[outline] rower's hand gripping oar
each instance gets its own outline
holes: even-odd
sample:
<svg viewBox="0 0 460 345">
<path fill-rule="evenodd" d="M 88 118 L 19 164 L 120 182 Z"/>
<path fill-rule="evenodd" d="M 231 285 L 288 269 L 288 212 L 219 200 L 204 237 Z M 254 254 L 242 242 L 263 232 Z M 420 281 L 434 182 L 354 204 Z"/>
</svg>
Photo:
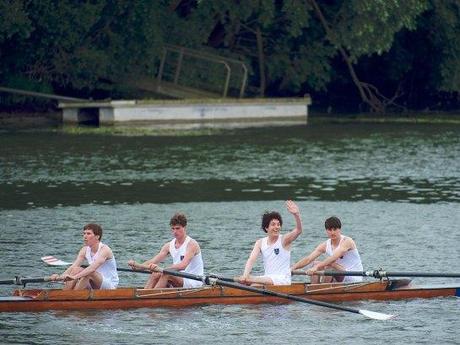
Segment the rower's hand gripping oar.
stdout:
<svg viewBox="0 0 460 345">
<path fill-rule="evenodd" d="M 164 269 L 157 267 L 154 271 L 160 272 L 174 276 L 200 281 L 208 285 L 218 285 L 247 291 L 286 299 L 306 303 L 325 307 L 338 310 L 350 312 L 363 315 L 369 318 L 379 320 L 387 320 L 395 317 L 395 315 L 385 314 L 367 310 L 350 308 L 320 301 L 312 300 L 270 290 L 253 287 L 244 285 L 234 282 L 225 281 L 217 278 L 213 278 L 209 276 L 201 276 L 179 271 Z M 150 268 L 144 265 L 136 264 L 137 267 L 145 270 Z"/>
<path fill-rule="evenodd" d="M 72 265 L 72 262 L 67 262 L 57 258 L 53 256 L 43 256 L 45 257 L 41 257 L 41 260 L 48 265 L 53 266 L 68 266 Z M 148 270 L 135 270 L 128 268 L 123 268 L 117 267 L 117 271 L 128 272 L 140 273 L 147 274 L 151 274 L 152 272 Z M 87 265 L 82 265 L 81 267 L 85 268 L 89 266 Z"/>
<path fill-rule="evenodd" d="M 460 273 L 445 273 L 423 272 L 389 272 L 378 269 L 380 270 L 366 271 L 327 271 L 329 270 L 322 271 L 318 271 L 314 273 L 315 275 L 326 276 L 356 276 L 371 277 L 375 278 L 380 279 L 388 277 L 435 277 L 456 278 L 460 278 Z M 291 273 L 294 275 L 307 275 L 306 271 L 302 270 L 295 270 Z"/>
</svg>

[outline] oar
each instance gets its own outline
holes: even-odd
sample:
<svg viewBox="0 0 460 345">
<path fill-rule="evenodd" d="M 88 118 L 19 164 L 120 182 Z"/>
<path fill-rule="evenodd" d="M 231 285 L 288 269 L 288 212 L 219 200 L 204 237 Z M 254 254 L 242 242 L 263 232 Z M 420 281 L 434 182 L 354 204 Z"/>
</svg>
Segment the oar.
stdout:
<svg viewBox="0 0 460 345">
<path fill-rule="evenodd" d="M 222 281 L 233 282 L 239 282 L 237 278 L 226 277 L 216 274 L 211 273 L 207 276 L 210 278 L 213 278 L 218 279 Z"/>
<path fill-rule="evenodd" d="M 315 275 L 328 276 L 354 276 L 373 277 L 379 279 L 386 277 L 439 277 L 456 278 L 460 278 L 460 273 L 445 273 L 423 272 L 387 272 L 382 270 L 364 271 L 327 271 L 318 271 L 314 273 Z M 307 275 L 306 271 L 302 270 L 296 270 L 291 273 L 294 275 Z"/>
<path fill-rule="evenodd" d="M 57 258 L 54 256 L 44 256 L 40 258 L 40 259 L 48 265 L 55 266 L 68 266 L 72 264 L 72 262 L 66 262 Z"/>
<path fill-rule="evenodd" d="M 157 268 L 156 271 L 175 276 L 200 281 L 208 285 L 218 285 L 247 291 L 286 299 L 306 303 L 325 307 L 338 310 L 360 314 L 372 319 L 381 320 L 387 320 L 395 317 L 395 315 L 385 314 L 371 311 L 340 306 L 334 304 L 303 298 L 296 296 L 264 289 L 244 285 L 234 282 L 230 282 L 208 276 L 201 276 L 174 270 Z M 148 269 L 148 267 L 137 264 L 140 269 Z"/>
<path fill-rule="evenodd" d="M 16 276 L 14 279 L 0 280 L 0 285 L 24 285 L 24 286 L 28 283 L 38 283 L 54 281 L 51 277 L 52 276 L 43 277 L 27 278 Z"/>
<path fill-rule="evenodd" d="M 59 259 L 53 256 L 43 256 L 45 257 L 41 257 L 41 260 L 47 264 L 53 266 L 69 266 L 73 263 L 71 262 L 67 262 Z M 152 272 L 148 270 L 135 270 L 128 268 L 123 268 L 117 267 L 117 271 L 127 272 L 136 273 L 151 274 Z M 81 267 L 85 268 L 89 266 L 87 265 L 81 265 Z"/>
</svg>

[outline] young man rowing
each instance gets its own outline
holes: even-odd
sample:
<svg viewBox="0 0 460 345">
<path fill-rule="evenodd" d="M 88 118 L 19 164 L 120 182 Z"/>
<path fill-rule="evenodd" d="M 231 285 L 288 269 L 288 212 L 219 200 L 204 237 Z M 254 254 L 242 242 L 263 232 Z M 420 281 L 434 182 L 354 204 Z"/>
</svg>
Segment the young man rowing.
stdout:
<svg viewBox="0 0 460 345">
<path fill-rule="evenodd" d="M 238 281 L 243 284 L 262 285 L 266 284 L 273 285 L 290 285 L 291 281 L 290 258 L 292 242 L 302 233 L 302 225 L 298 206 L 293 201 L 289 200 L 286 203 L 286 208 L 294 217 L 296 224 L 295 228 L 291 231 L 284 235 L 281 235 L 282 219 L 281 215 L 277 212 L 273 212 L 265 213 L 262 217 L 261 229 L 269 236 L 257 240 L 248 259 L 242 276 L 238 277 Z M 265 272 L 263 276 L 251 276 L 250 274 L 259 254 L 262 254 Z"/>
<path fill-rule="evenodd" d="M 85 245 L 80 250 L 73 264 L 64 272 L 60 275 L 55 273 L 51 276 L 53 280 L 63 280 L 65 283 L 64 290 L 97 289 L 115 289 L 119 282 L 116 262 L 114 256 L 110 247 L 101 242 L 102 234 L 102 228 L 96 224 L 91 223 L 84 226 L 83 231 L 83 238 Z M 83 269 L 81 266 L 85 259 L 88 262 L 89 266 Z"/>
<path fill-rule="evenodd" d="M 128 264 L 134 270 L 146 267 L 153 271 L 157 268 L 157 264 L 163 261 L 170 254 L 173 260 L 173 264 L 167 268 L 173 270 L 183 271 L 191 274 L 200 275 L 204 275 L 204 267 L 199 243 L 186 234 L 187 219 L 185 215 L 181 213 L 176 213 L 170 220 L 171 231 L 174 238 L 173 240 L 164 244 L 159 253 L 151 259 L 146 261 L 140 265 L 133 260 L 129 260 Z M 163 288 L 171 286 L 176 287 L 199 287 L 203 285 L 202 281 L 197 281 L 169 275 L 154 271 L 146 283 L 144 288 Z"/>
<path fill-rule="evenodd" d="M 326 233 L 329 238 L 328 240 L 320 244 L 307 256 L 302 259 L 292 266 L 292 271 L 306 266 L 313 262 L 313 266 L 305 271 L 311 277 L 311 283 L 317 283 L 321 282 L 325 283 L 334 280 L 338 282 L 353 282 L 362 281 L 362 276 L 346 276 L 324 277 L 321 281 L 319 276 L 314 274 L 318 271 L 326 269 L 333 269 L 339 271 L 362 271 L 363 268 L 360 256 L 355 243 L 352 238 L 345 236 L 341 234 L 341 223 L 338 217 L 331 217 L 325 220 Z M 322 254 L 329 256 L 323 261 L 313 261 Z"/>
</svg>

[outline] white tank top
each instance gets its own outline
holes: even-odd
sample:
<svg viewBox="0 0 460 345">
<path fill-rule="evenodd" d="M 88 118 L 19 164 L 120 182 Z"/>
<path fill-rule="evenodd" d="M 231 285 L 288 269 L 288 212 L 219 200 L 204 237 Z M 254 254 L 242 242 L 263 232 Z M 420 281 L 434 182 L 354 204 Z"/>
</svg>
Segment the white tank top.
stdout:
<svg viewBox="0 0 460 345">
<path fill-rule="evenodd" d="M 103 276 L 104 280 L 108 280 L 112 282 L 112 285 L 116 287 L 118 285 L 119 279 L 118 277 L 116 261 L 113 255 L 112 258 L 105 261 L 102 265 L 98 267 L 96 271 L 100 273 Z M 104 244 L 100 241 L 97 252 L 93 256 L 91 253 L 91 249 L 88 245 L 86 249 L 85 257 L 90 266 L 94 262 L 99 254 L 99 252 Z"/>
<path fill-rule="evenodd" d="M 337 263 L 344 267 L 346 271 L 362 271 L 363 268 L 361 260 L 360 255 L 356 248 L 350 250 L 346 252 L 343 256 L 336 260 L 336 264 Z M 331 239 L 326 240 L 326 253 L 328 256 L 332 256 L 335 249 L 332 248 Z M 346 237 L 342 235 L 339 244 L 343 241 Z"/>
<path fill-rule="evenodd" d="M 184 257 L 186 252 L 187 246 L 192 239 L 191 237 L 187 236 L 183 244 L 178 248 L 175 247 L 176 239 L 174 238 L 170 243 L 169 247 L 169 251 L 171 255 L 173 260 L 173 264 L 176 264 L 182 261 Z M 201 251 L 194 256 L 187 267 L 183 271 L 187 273 L 198 275 L 204 275 L 204 266 L 202 258 Z"/>
<path fill-rule="evenodd" d="M 261 251 L 263 259 L 265 275 L 286 275 L 290 276 L 291 273 L 290 268 L 290 249 L 289 251 L 283 248 L 282 243 L 282 235 L 280 235 L 275 243 L 271 245 L 268 245 L 268 237 L 263 238 L 261 244 Z"/>
</svg>

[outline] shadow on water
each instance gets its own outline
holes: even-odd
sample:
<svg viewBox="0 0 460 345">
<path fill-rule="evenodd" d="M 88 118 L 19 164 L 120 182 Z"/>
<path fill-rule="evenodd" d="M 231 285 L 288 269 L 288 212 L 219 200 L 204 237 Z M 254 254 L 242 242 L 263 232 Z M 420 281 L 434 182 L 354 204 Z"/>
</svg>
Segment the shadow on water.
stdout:
<svg viewBox="0 0 460 345">
<path fill-rule="evenodd" d="M 291 198 L 309 200 L 365 200 L 398 201 L 415 203 L 460 202 L 460 161 L 457 156 L 460 149 L 459 127 L 452 126 L 375 124 L 345 125 L 324 124 L 304 127 L 292 127 L 180 132 L 166 132 L 164 136 L 140 135 L 117 135 L 107 130 L 81 129 L 75 134 L 64 130 L 60 131 L 5 133 L 0 136 L 0 208 L 7 209 L 88 204 L 151 203 L 168 203 L 180 201 L 221 201 L 266 200 Z"/>
</svg>

